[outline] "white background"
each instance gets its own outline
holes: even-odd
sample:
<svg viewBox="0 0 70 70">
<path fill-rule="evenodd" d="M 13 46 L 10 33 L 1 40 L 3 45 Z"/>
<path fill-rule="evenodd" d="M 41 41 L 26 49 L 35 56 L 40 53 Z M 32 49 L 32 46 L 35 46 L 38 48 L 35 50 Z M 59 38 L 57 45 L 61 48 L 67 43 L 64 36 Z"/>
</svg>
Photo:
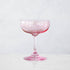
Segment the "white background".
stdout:
<svg viewBox="0 0 70 70">
<path fill-rule="evenodd" d="M 50 20 L 50 27 L 48 31 L 44 33 L 39 35 L 37 38 L 37 46 L 38 52 L 42 54 L 42 53 L 47 54 L 70 54 L 70 0 L 0 0 L 0 54 L 13 53 L 29 54 L 32 53 L 33 49 L 32 50 L 33 44 L 33 39 L 31 35 L 23 32 L 20 27 L 20 20 L 46 20 Z"/>
<path fill-rule="evenodd" d="M 29 62 L 29 61 L 25 61 L 25 60 L 23 60 L 23 55 L 20 54 L 20 55 L 6 55 L 6 54 L 5 55 L 0 55 L 0 70 L 70 70 L 70 55 L 58 55 L 58 56 L 55 56 L 55 55 L 44 55 L 45 56 L 47 57 L 47 60 L 46 61 L 32 62 L 31 61 Z M 43 56 L 43 55 L 42 55 Z"/>
</svg>

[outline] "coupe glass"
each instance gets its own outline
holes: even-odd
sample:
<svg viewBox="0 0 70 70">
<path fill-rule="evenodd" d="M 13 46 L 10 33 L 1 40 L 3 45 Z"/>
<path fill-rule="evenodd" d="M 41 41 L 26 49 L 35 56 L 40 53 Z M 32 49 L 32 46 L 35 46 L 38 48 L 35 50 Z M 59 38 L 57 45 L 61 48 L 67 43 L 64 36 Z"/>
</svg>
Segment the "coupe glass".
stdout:
<svg viewBox="0 0 70 70">
<path fill-rule="evenodd" d="M 27 33 L 32 34 L 32 35 L 34 38 L 34 44 L 33 49 L 34 51 L 31 56 L 25 57 L 24 56 L 24 60 L 33 61 L 41 61 L 46 60 L 46 57 L 39 56 L 39 54 L 37 52 L 35 44 L 35 40 L 36 36 L 37 36 L 42 33 L 46 32 L 49 28 L 50 25 L 48 20 L 32 20 L 34 21 L 29 20 L 27 21 L 26 19 L 25 21 L 21 21 L 20 24 L 22 30 Z"/>
</svg>

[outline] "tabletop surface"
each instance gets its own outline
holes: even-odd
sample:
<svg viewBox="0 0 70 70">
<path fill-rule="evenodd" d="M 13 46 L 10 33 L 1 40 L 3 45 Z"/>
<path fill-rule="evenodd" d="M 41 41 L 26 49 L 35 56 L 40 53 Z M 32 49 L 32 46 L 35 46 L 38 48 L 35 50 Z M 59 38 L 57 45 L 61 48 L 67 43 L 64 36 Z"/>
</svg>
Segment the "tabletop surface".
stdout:
<svg viewBox="0 0 70 70">
<path fill-rule="evenodd" d="M 65 69 L 70 70 L 70 55 L 42 55 L 40 56 L 45 56 L 48 58 L 46 59 L 48 60 L 35 62 L 31 61 L 26 61 L 22 58 L 27 55 L 19 54 L 1 54 L 0 57 L 0 70 L 67 70 Z"/>
</svg>

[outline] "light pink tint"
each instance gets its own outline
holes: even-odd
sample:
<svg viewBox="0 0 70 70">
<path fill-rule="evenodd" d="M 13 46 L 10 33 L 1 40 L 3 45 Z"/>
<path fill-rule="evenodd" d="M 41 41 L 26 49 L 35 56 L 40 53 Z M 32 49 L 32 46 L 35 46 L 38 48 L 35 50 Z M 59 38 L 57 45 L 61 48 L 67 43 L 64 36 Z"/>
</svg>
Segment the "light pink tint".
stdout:
<svg viewBox="0 0 70 70">
<path fill-rule="evenodd" d="M 30 56 L 26 57 L 24 57 L 25 60 L 32 61 L 41 61 L 46 60 L 46 57 L 43 57 L 39 56 L 37 52 L 32 52 L 34 53 Z"/>
<path fill-rule="evenodd" d="M 24 32 L 32 34 L 34 36 L 36 36 L 41 33 L 45 32 L 49 29 L 50 23 L 49 25 L 49 21 L 43 20 L 45 21 L 38 21 L 34 20 L 36 21 L 21 21 L 21 27 Z"/>
</svg>

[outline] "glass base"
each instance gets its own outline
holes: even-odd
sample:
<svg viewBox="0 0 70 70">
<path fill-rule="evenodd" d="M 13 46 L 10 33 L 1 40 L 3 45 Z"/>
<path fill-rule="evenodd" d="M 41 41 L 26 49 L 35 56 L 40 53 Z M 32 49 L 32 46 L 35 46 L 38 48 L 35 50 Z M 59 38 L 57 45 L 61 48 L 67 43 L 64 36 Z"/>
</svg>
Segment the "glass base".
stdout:
<svg viewBox="0 0 70 70">
<path fill-rule="evenodd" d="M 33 61 L 41 61 L 46 60 L 46 57 L 43 57 L 39 56 L 37 52 L 32 52 L 34 53 L 30 56 L 26 57 L 24 57 L 24 60 Z"/>
</svg>

